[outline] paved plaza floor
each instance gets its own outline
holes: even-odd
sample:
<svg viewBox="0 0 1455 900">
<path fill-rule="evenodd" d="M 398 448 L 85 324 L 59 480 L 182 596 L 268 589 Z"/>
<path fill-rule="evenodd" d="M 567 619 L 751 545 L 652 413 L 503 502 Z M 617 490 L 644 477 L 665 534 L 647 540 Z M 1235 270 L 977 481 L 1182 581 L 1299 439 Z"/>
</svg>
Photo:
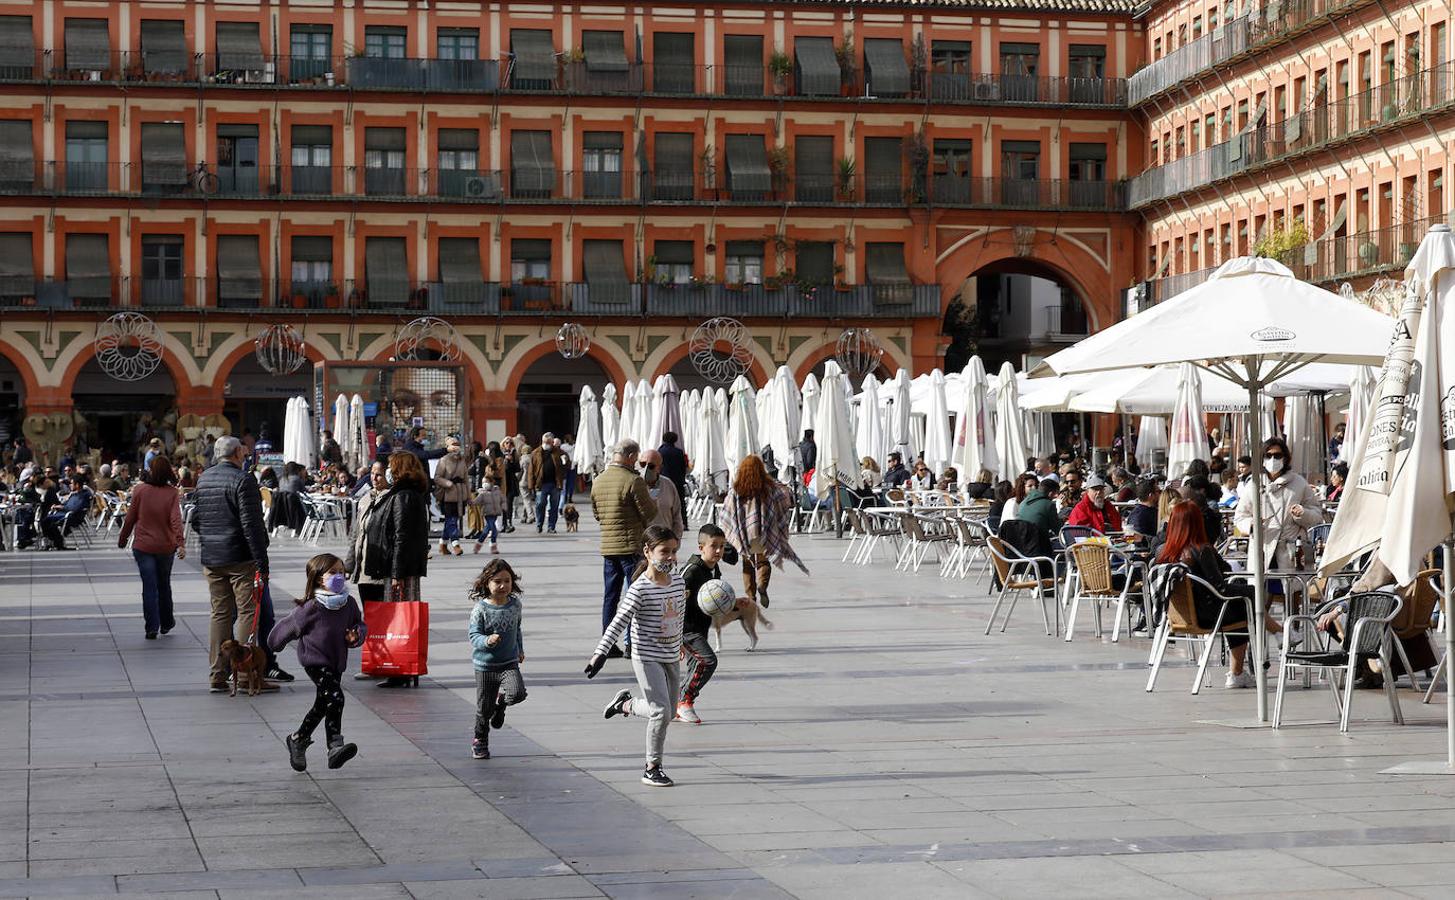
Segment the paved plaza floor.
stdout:
<svg viewBox="0 0 1455 900">
<path fill-rule="evenodd" d="M 864 569 L 841 565 L 842 544 L 822 535 L 795 539 L 814 576 L 780 575 L 759 650 L 749 654 L 738 626 L 726 634 L 720 670 L 698 704 L 705 725 L 671 727 L 664 766 L 679 786 L 665 790 L 641 785 L 643 721 L 601 720 L 605 700 L 634 681 L 621 660 L 588 683 L 580 672 L 599 631 L 600 563 L 590 523 L 577 535 L 507 535 L 504 554 L 524 575 L 527 702 L 511 709 L 487 762 L 470 759 L 473 687 L 466 627 L 466 585 L 487 556 L 433 560 L 425 592 L 432 605 L 431 672 L 417 691 L 384 691 L 349 679 L 344 732 L 362 751 L 344 770 L 328 771 L 316 747 L 306 775 L 289 770 L 283 740 L 312 701 L 306 680 L 254 699 L 207 693 L 205 647 L 208 606 L 200 572 L 191 557 L 176 568 L 179 629 L 157 641 L 143 641 L 137 578 L 129 553 L 113 549 L 0 555 L 0 896 L 647 898 L 1211 897 L 1228 895 L 1451 896 L 1455 877 L 1455 777 L 1389 777 L 1381 768 L 1443 754 L 1443 707 L 1401 690 L 1408 726 L 1391 725 L 1382 692 L 1360 692 L 1350 736 L 1339 736 L 1325 692 L 1297 690 L 1287 704 L 1293 727 L 1236 729 L 1208 722 L 1253 718 L 1253 692 L 1223 690 L 1221 669 L 1199 697 L 1187 694 L 1193 672 L 1180 656 L 1153 694 L 1143 692 L 1147 640 L 1048 639 L 1032 606 L 1021 605 L 1006 634 L 982 635 L 990 604 L 982 584 L 895 572 L 886 560 Z M 300 590 L 307 548 L 282 539 L 272 560 L 278 600 Z"/>
</svg>

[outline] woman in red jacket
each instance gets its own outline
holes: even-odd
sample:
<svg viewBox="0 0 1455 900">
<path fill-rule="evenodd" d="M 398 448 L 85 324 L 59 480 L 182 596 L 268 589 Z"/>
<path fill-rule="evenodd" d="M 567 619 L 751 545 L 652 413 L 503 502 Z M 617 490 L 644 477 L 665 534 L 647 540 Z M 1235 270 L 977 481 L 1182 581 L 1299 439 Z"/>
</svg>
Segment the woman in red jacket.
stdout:
<svg viewBox="0 0 1455 900">
<path fill-rule="evenodd" d="M 153 640 L 175 628 L 170 579 L 174 558 L 185 558 L 185 542 L 180 509 L 180 495 L 175 485 L 176 478 L 171 464 L 163 454 L 157 454 L 142 481 L 133 488 L 129 505 L 117 546 L 124 548 L 132 537 L 132 549 L 142 582 L 142 595 L 146 640 Z"/>
</svg>

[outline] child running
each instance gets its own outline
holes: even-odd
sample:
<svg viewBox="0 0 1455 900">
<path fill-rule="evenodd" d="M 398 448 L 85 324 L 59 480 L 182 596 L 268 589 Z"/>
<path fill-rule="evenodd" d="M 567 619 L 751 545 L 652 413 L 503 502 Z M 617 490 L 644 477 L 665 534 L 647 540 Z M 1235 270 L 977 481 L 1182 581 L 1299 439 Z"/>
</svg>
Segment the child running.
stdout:
<svg viewBox="0 0 1455 900">
<path fill-rule="evenodd" d="M 666 733 L 679 690 L 678 660 L 682 652 L 685 583 L 675 571 L 679 540 L 669 528 L 656 525 L 647 527 L 644 537 L 645 560 L 639 564 L 631 582 L 585 670 L 589 679 L 603 667 L 610 651 L 629 623 L 631 628 L 632 665 L 642 696 L 633 700 L 630 690 L 622 689 L 604 709 L 604 718 L 632 715 L 648 718 L 646 741 L 646 763 L 641 782 L 650 786 L 670 787 L 675 783 L 662 771 L 661 760 Z"/>
<path fill-rule="evenodd" d="M 480 553 L 485 541 L 489 540 L 491 554 L 499 554 L 497 518 L 503 514 L 505 507 L 505 499 L 491 476 L 486 476 L 477 494 L 475 501 L 483 518 L 484 524 L 474 548 L 474 553 Z"/>
<path fill-rule="evenodd" d="M 521 630 L 522 605 L 519 596 L 520 580 L 506 560 L 496 558 L 484 566 L 469 595 L 476 601 L 471 613 L 468 630 L 477 685 L 477 704 L 472 750 L 474 759 L 489 759 L 489 731 L 503 727 L 507 707 L 526 700 L 526 691 L 519 667 L 525 660 Z"/>
<path fill-rule="evenodd" d="M 343 561 L 333 554 L 325 553 L 312 557 L 306 565 L 305 587 L 292 612 L 272 628 L 268 636 L 269 644 L 276 653 L 296 638 L 298 660 L 316 687 L 315 703 L 305 715 L 298 730 L 285 738 L 292 768 L 299 773 L 307 769 L 306 752 L 319 721 L 324 724 L 328 750 L 328 768 L 338 769 L 358 753 L 357 745 L 343 741 L 341 729 L 342 713 L 345 701 L 340 682 L 347 665 L 349 647 L 361 647 L 367 632 L 359 606 L 350 595 Z"/>
<path fill-rule="evenodd" d="M 698 531 L 698 553 L 690 557 L 681 574 L 686 590 L 682 643 L 687 664 L 685 684 L 676 709 L 675 721 L 699 725 L 701 720 L 694 708 L 695 701 L 714 673 L 719 661 L 709 644 L 708 635 L 713 619 L 697 606 L 697 596 L 701 587 L 710 580 L 722 578 L 718 563 L 724 559 L 726 544 L 725 532 L 713 523 L 706 523 Z"/>
</svg>

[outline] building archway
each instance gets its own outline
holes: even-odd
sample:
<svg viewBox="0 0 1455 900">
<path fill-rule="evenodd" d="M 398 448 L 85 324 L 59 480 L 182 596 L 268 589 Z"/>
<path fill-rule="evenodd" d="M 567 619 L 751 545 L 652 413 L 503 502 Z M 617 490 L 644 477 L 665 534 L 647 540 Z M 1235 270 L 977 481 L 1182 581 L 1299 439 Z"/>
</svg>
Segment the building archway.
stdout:
<svg viewBox="0 0 1455 900">
<path fill-rule="evenodd" d="M 26 370 L 16 363 L 0 344 L 0 447 L 7 446 L 12 439 L 21 435 L 21 425 L 24 418 L 27 392 Z"/>
<path fill-rule="evenodd" d="M 295 372 L 283 375 L 274 375 L 263 368 L 252 351 L 239 357 L 230 367 L 220 370 L 220 392 L 222 400 L 222 412 L 239 436 L 248 430 L 257 436 L 265 423 L 275 444 L 281 443 L 287 402 L 293 396 L 309 397 L 311 406 L 314 393 L 315 363 L 307 358 Z"/>
<path fill-rule="evenodd" d="M 942 367 L 945 372 L 961 371 L 974 353 L 980 356 L 988 373 L 996 371 L 1008 361 L 1016 370 L 1025 370 L 1036 361 L 1087 336 L 1099 327 L 1097 312 L 1077 280 L 1059 268 L 1038 260 L 1011 256 L 988 263 L 967 276 L 953 293 L 945 314 L 944 331 L 952 337 Z"/>
<path fill-rule="evenodd" d="M 553 352 L 541 355 L 521 371 L 513 392 L 516 404 L 516 433 L 524 434 L 533 444 L 544 431 L 551 431 L 559 437 L 576 433 L 578 426 L 580 393 L 584 386 L 590 386 L 599 399 L 604 388 L 612 379 L 605 366 L 590 354 L 574 359 L 567 359 Z"/>
<path fill-rule="evenodd" d="M 801 386 L 808 374 L 812 373 L 818 381 L 822 380 L 825 363 L 837 355 L 837 340 L 820 346 L 809 352 L 806 357 L 794 367 L 795 379 Z M 899 367 L 910 368 L 909 361 L 901 362 L 893 346 L 886 345 L 883 357 L 875 372 L 881 382 L 892 378 Z M 860 385 L 855 384 L 853 389 L 858 390 Z"/>
<path fill-rule="evenodd" d="M 175 426 L 178 413 L 178 388 L 169 365 L 160 365 L 148 376 L 137 381 L 119 381 L 105 374 L 93 354 L 81 364 L 70 384 L 75 412 L 84 418 L 86 443 L 91 449 L 101 451 L 103 458 L 129 460 L 135 458 L 139 441 L 150 433 L 175 442 Z"/>
</svg>

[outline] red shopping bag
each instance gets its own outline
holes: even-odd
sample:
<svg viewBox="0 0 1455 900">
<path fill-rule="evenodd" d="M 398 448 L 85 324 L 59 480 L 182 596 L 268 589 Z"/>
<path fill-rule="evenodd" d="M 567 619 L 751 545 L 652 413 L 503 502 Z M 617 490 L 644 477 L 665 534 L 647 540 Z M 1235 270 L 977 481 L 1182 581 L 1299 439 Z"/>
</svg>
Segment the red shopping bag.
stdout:
<svg viewBox="0 0 1455 900">
<path fill-rule="evenodd" d="M 427 663 L 429 616 L 428 604 L 424 602 L 364 602 L 364 617 L 367 633 L 362 649 L 361 668 L 365 674 L 380 676 L 419 676 L 427 674 Z"/>
</svg>

